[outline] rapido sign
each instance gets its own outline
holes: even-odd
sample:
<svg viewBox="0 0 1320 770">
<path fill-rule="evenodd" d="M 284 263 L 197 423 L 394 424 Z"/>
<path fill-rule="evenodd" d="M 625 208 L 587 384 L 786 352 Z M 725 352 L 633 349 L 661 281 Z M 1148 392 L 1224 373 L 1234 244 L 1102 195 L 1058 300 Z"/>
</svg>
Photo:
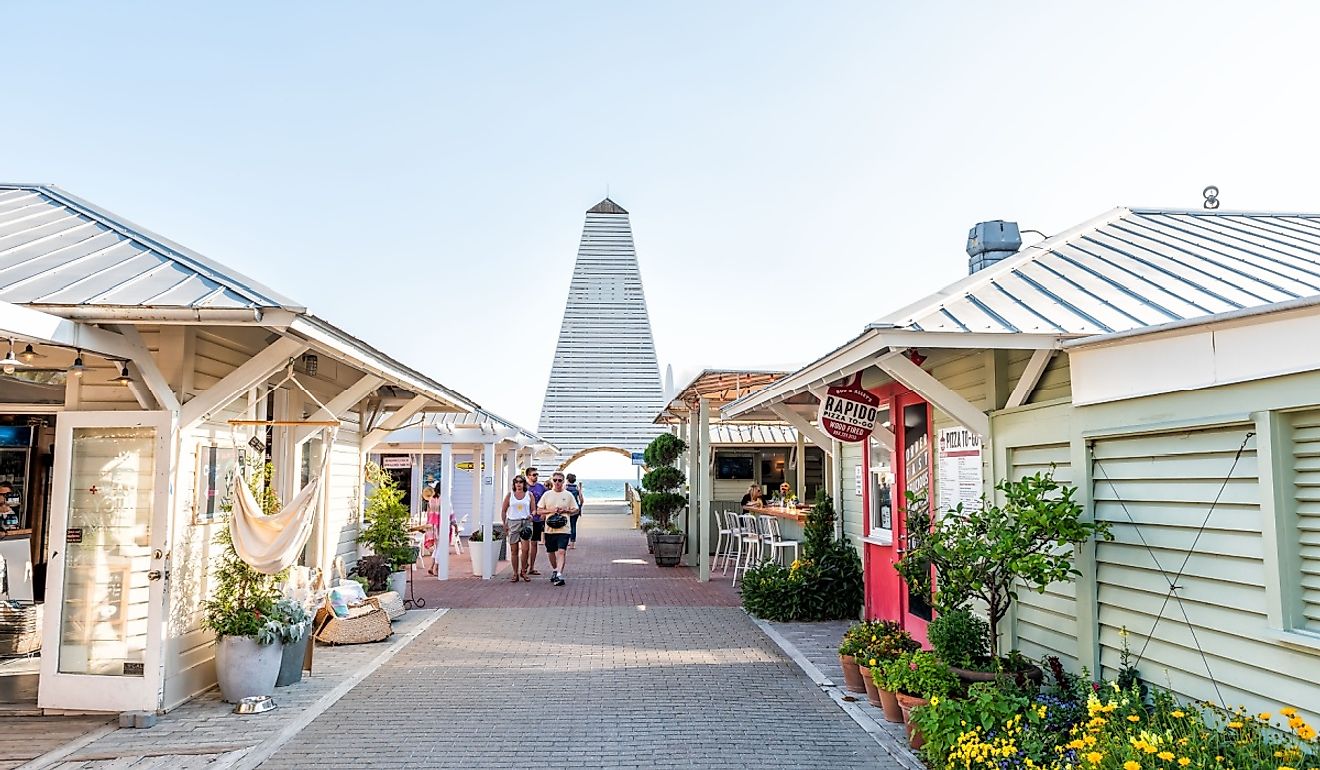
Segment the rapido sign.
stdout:
<svg viewBox="0 0 1320 770">
<path fill-rule="evenodd" d="M 865 440 L 873 430 L 879 412 L 880 398 L 861 387 L 861 372 L 845 385 L 830 387 L 821 403 L 818 415 L 818 423 L 827 434 L 840 441 L 853 443 Z"/>
</svg>

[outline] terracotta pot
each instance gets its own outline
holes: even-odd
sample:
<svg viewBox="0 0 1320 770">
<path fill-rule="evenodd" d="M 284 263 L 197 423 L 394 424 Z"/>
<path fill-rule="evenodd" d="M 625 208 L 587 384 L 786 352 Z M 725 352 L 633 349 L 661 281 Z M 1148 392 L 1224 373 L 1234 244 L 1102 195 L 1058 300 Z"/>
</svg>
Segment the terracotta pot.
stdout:
<svg viewBox="0 0 1320 770">
<path fill-rule="evenodd" d="M 850 692 L 858 693 L 862 693 L 866 691 L 865 684 L 860 672 L 854 656 L 850 655 L 840 655 L 839 658 L 843 672 L 845 689 Z"/>
<path fill-rule="evenodd" d="M 905 718 L 895 693 L 884 689 L 879 689 L 880 698 L 886 721 L 893 723 L 905 723 Z"/>
<path fill-rule="evenodd" d="M 910 713 L 912 709 L 921 706 L 928 705 L 929 701 L 925 699 L 903 693 L 895 693 L 901 709 L 905 730 L 912 748 L 917 749 L 924 745 L 924 737 L 921 732 L 910 720 Z"/>
<path fill-rule="evenodd" d="M 871 675 L 871 670 L 867 667 L 858 664 L 858 669 L 863 681 L 864 687 L 867 697 L 867 701 L 873 706 L 882 707 L 878 690 Z"/>
</svg>

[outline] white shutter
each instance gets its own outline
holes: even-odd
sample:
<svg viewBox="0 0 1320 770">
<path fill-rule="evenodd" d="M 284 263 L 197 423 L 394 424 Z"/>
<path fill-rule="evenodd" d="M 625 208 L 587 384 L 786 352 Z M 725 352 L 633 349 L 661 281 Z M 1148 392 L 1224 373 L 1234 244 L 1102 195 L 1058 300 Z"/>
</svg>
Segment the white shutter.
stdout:
<svg viewBox="0 0 1320 770">
<path fill-rule="evenodd" d="M 1298 552 L 1300 567 L 1300 587 L 1301 615 L 1297 619 L 1297 627 L 1320 633 L 1320 409 L 1290 414 L 1294 475 L 1293 480 L 1297 519 Z"/>
</svg>

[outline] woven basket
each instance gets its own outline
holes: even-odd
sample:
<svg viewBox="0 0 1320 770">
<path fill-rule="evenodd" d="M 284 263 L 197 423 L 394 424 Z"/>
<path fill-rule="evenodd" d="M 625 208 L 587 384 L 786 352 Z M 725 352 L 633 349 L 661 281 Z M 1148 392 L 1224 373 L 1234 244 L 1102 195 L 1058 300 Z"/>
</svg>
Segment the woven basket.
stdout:
<svg viewBox="0 0 1320 770">
<path fill-rule="evenodd" d="M 389 591 L 374 596 L 369 598 L 376 600 L 378 606 L 385 611 L 391 621 L 395 620 L 405 614 L 406 609 L 403 599 L 397 592 Z"/>
<path fill-rule="evenodd" d="M 318 610 L 315 622 L 314 639 L 319 642 L 336 645 L 367 643 L 381 641 L 392 635 L 392 628 L 388 615 L 373 598 L 364 603 L 349 608 L 349 616 L 341 618 L 336 616 L 327 605 Z"/>
<path fill-rule="evenodd" d="M 43 605 L 23 603 L 16 606 L 10 602 L 0 602 L 0 656 L 28 655 L 39 651 L 41 647 L 42 619 Z"/>
</svg>

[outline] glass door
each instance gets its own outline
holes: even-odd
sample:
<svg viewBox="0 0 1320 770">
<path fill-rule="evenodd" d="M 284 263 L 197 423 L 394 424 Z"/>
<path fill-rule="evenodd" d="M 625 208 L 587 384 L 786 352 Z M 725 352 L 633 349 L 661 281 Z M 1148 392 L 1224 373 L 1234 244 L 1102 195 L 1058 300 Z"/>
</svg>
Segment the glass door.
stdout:
<svg viewBox="0 0 1320 770">
<path fill-rule="evenodd" d="M 164 559 L 170 459 L 170 416 L 160 412 L 69 412 L 58 415 L 49 550 L 47 607 L 59 609 L 46 612 L 38 705 L 43 708 L 117 711 L 158 709 L 161 680 L 161 655 L 164 608 Z"/>
</svg>

